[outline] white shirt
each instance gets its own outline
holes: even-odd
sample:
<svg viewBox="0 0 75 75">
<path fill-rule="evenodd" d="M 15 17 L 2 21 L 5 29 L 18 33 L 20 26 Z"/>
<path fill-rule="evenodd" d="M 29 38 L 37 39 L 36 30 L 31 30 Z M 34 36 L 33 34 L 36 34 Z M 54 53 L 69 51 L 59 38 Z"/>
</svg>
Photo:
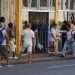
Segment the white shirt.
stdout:
<svg viewBox="0 0 75 75">
<path fill-rule="evenodd" d="M 75 31 L 70 31 L 68 32 L 67 33 L 67 40 L 71 40 L 74 41 L 74 37 Z"/>
<path fill-rule="evenodd" d="M 24 30 L 22 35 L 23 35 L 24 38 L 23 39 L 24 42 L 23 43 L 24 48 L 25 46 L 30 45 L 32 46 L 32 40 L 35 36 L 34 37 L 34 32 L 30 29 L 29 28 Z"/>
<path fill-rule="evenodd" d="M 56 29 L 55 28 L 51 28 L 51 30 L 49 34 L 49 41 L 53 41 L 51 42 L 55 41 L 56 36 L 57 32 L 56 34 Z"/>
<path fill-rule="evenodd" d="M 67 40 L 71 40 L 72 38 L 72 31 L 68 31 L 67 34 Z"/>
</svg>

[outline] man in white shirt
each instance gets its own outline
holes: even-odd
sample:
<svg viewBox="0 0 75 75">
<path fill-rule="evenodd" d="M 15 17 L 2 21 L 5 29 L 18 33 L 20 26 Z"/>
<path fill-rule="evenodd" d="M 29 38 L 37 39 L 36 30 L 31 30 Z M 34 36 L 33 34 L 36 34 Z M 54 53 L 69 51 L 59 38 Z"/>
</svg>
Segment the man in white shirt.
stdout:
<svg viewBox="0 0 75 75">
<path fill-rule="evenodd" d="M 22 34 L 23 42 L 22 41 L 23 45 L 23 49 L 26 50 L 27 48 L 28 58 L 29 63 L 31 63 L 32 55 L 32 48 L 34 41 L 35 36 L 33 31 L 31 29 L 31 24 L 26 24 L 25 27 L 25 29 L 24 29 Z"/>
</svg>

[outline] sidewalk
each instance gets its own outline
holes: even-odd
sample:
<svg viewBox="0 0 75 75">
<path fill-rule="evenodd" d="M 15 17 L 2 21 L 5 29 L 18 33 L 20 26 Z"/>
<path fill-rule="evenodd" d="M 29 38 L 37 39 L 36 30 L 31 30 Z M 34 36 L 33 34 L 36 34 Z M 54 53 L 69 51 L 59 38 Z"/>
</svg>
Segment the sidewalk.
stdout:
<svg viewBox="0 0 75 75">
<path fill-rule="evenodd" d="M 63 57 L 55 56 L 51 56 L 41 57 L 37 57 L 32 59 L 32 63 L 39 62 L 41 62 L 52 61 L 50 62 L 55 61 L 66 60 L 70 60 L 75 59 L 75 58 L 70 55 L 69 56 Z M 10 60 L 10 64 L 23 64 L 28 63 L 27 60 L 27 58 L 26 57 L 22 57 L 16 60 L 14 59 Z"/>
<path fill-rule="evenodd" d="M 75 59 L 74 57 L 71 56 L 73 55 L 67 55 L 66 57 L 54 56 L 36 56 L 32 58 L 32 63 L 39 62 L 41 62 L 52 61 L 50 62 L 55 61 L 66 60 L 70 60 Z M 18 59 L 11 59 L 9 60 L 10 64 L 23 64 L 28 63 L 27 60 L 26 56 L 23 56 Z M 3 64 L 6 64 L 6 62 L 4 61 L 2 61 Z M 0 62 L 0 63 L 1 63 L 2 62 Z"/>
</svg>

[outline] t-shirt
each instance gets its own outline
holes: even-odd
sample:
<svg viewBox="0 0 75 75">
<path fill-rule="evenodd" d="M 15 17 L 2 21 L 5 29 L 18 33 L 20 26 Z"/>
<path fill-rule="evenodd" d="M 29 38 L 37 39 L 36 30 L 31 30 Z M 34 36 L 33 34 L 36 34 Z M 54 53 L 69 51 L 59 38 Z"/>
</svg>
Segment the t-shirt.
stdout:
<svg viewBox="0 0 75 75">
<path fill-rule="evenodd" d="M 6 37 L 7 32 L 6 32 L 5 28 L 2 32 L 3 36 Z M 1 45 L 6 45 L 6 38 L 5 38 L 2 43 L 3 44 L 0 44 Z M 0 30 L 2 29 L 1 27 Z"/>
<path fill-rule="evenodd" d="M 31 45 L 32 47 L 32 40 L 35 36 L 33 31 L 30 29 L 26 29 L 22 32 L 24 33 L 22 34 L 24 38 L 23 39 L 23 45 L 24 47 L 28 45 Z"/>
<path fill-rule="evenodd" d="M 72 33 L 73 32 L 69 31 L 67 33 L 67 40 L 71 40 L 72 38 Z"/>
<path fill-rule="evenodd" d="M 51 28 L 49 35 L 49 41 L 55 41 L 56 36 L 57 32 L 56 34 L 56 29 L 55 28 Z"/>
<path fill-rule="evenodd" d="M 67 32 L 67 40 L 70 40 L 68 41 L 73 40 L 74 40 L 73 34 L 74 36 L 74 31 L 71 31 L 71 30 Z"/>
</svg>

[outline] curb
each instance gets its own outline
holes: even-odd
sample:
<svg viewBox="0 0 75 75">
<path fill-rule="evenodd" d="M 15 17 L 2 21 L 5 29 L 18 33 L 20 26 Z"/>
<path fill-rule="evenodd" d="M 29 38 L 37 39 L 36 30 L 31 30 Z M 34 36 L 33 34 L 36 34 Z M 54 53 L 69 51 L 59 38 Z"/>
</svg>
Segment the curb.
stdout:
<svg viewBox="0 0 75 75">
<path fill-rule="evenodd" d="M 75 59 L 75 57 L 69 56 L 65 57 L 61 58 L 63 57 L 46 57 L 36 58 L 32 59 L 32 63 L 43 62 L 51 61 L 49 62 L 56 61 L 68 60 L 72 60 Z M 12 60 L 14 61 L 10 60 L 10 64 L 26 64 L 29 63 L 25 60 L 24 62 L 24 59 L 18 60 L 20 59 L 16 60 Z"/>
</svg>

